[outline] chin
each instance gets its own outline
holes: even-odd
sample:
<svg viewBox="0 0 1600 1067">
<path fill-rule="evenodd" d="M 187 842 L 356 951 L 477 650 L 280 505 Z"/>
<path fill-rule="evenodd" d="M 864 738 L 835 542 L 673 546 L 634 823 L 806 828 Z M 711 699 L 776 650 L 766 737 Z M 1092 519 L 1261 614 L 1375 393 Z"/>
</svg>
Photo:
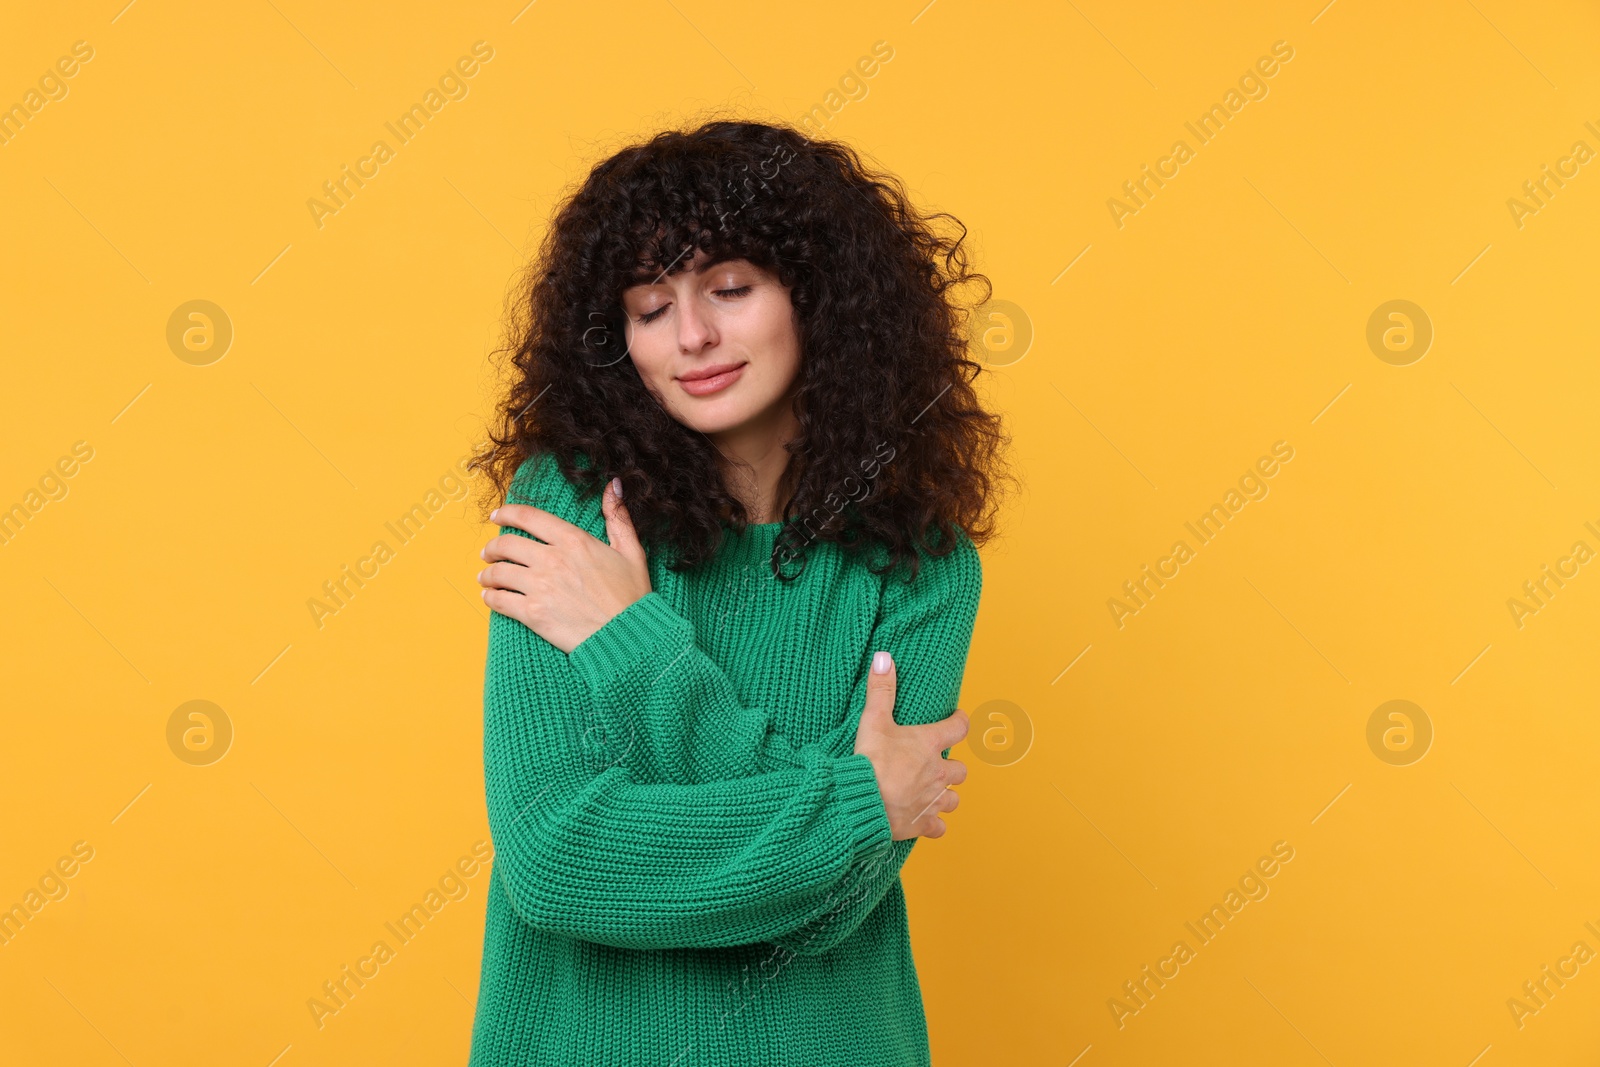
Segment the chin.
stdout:
<svg viewBox="0 0 1600 1067">
<path fill-rule="evenodd" d="M 753 413 L 741 409 L 715 412 L 701 411 L 680 415 L 679 421 L 692 429 L 708 435 L 720 434 L 736 428 L 749 422 Z"/>
</svg>

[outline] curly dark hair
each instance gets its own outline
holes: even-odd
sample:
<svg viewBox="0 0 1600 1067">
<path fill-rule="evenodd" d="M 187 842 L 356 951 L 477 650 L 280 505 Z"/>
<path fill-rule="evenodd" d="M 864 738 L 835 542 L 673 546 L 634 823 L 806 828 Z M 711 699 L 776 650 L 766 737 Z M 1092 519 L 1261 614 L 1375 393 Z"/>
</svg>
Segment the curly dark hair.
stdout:
<svg viewBox="0 0 1600 1067">
<path fill-rule="evenodd" d="M 491 476 L 486 509 L 501 501 L 526 457 L 549 451 L 581 493 L 600 493 L 611 476 L 621 476 L 628 513 L 645 545 L 670 549 L 673 570 L 688 570 L 715 555 L 728 528 L 741 533 L 749 521 L 744 505 L 726 490 L 716 447 L 705 435 L 674 420 L 647 389 L 626 354 L 621 292 L 630 285 L 688 268 L 694 250 L 739 257 L 774 272 L 790 292 L 802 352 L 794 409 L 800 431 L 790 444 L 784 522 L 771 559 L 775 576 L 794 577 L 810 541 L 832 541 L 851 554 L 877 547 L 876 574 L 907 564 L 915 577 L 919 552 L 941 557 L 955 548 L 954 525 L 979 545 L 994 535 L 996 481 L 1005 475 L 1000 417 L 984 410 L 972 385 L 983 366 L 968 356 L 971 311 L 990 297 L 989 279 L 970 270 L 962 245 L 967 228 L 947 213 L 920 214 L 897 178 L 869 168 L 851 146 L 808 138 L 792 126 L 719 119 L 690 130 L 669 130 L 609 155 L 557 208 L 542 246 L 518 285 L 509 316 L 509 386 L 487 448 L 470 464 Z M 941 236 L 932 223 L 952 221 L 960 234 Z M 983 291 L 977 302 L 957 298 L 970 285 Z"/>
</svg>

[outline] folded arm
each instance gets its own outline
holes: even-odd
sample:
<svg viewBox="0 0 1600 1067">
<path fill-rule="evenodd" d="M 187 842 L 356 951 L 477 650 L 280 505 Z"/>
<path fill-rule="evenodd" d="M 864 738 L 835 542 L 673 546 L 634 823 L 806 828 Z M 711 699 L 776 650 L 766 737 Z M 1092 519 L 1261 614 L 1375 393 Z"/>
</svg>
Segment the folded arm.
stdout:
<svg viewBox="0 0 1600 1067">
<path fill-rule="evenodd" d="M 824 741 L 797 751 L 775 731 L 769 712 L 743 705 L 730 678 L 695 642 L 692 627 L 655 592 L 634 603 L 573 650 L 568 660 L 587 684 L 597 707 L 610 709 L 611 716 L 649 758 L 701 782 L 772 772 L 772 768 L 801 765 L 813 750 L 835 758 L 849 755 L 865 699 L 870 659 L 875 650 L 890 651 L 896 663 L 895 720 L 904 726 L 941 721 L 954 711 L 968 654 L 981 588 L 981 564 L 975 548 L 963 534 L 955 550 L 946 557 L 925 558 L 917 579 L 889 578 L 869 646 L 861 655 L 855 684 L 839 724 Z M 859 863 L 836 889 L 831 903 L 808 928 L 774 940 L 802 954 L 826 951 L 855 929 L 893 884 L 916 839 L 905 840 Z"/>
<path fill-rule="evenodd" d="M 856 726 L 865 703 L 869 660 L 875 650 L 894 654 L 898 684 L 894 719 L 904 725 L 942 720 L 955 710 L 981 591 L 981 564 L 975 548 L 963 532 L 954 551 L 945 557 L 924 557 L 917 579 L 888 578 L 869 647 L 861 651 L 856 681 L 846 706 L 831 712 L 840 724 L 822 741 L 798 749 L 777 730 L 772 712 L 743 704 L 730 678 L 696 644 L 692 625 L 655 592 L 633 603 L 566 656 L 516 621 L 496 614 L 493 622 L 533 648 L 540 663 L 556 656 L 588 692 L 586 736 L 610 735 L 615 753 L 610 779 L 576 795 L 585 804 L 616 807 L 609 791 L 619 777 L 639 793 L 626 793 L 629 801 L 665 800 L 685 786 L 649 785 L 645 782 L 688 782 L 705 803 L 731 803 L 734 796 L 757 797 L 781 824 L 782 807 L 774 808 L 773 788 L 801 791 L 798 804 L 854 850 L 843 872 L 824 872 L 805 901 L 807 916 L 753 939 L 774 941 L 801 953 L 825 952 L 855 929 L 894 883 L 915 841 L 878 840 L 872 848 L 857 848 L 867 820 L 861 786 L 871 782 L 876 816 L 886 822 L 869 762 L 852 752 Z M 596 504 L 584 505 L 548 455 L 532 459 L 509 499 L 521 498 L 603 538 L 605 523 Z M 694 835 L 674 841 L 664 828 L 654 846 L 635 855 L 641 864 L 657 867 L 671 887 L 680 870 L 655 852 L 680 850 Z M 530 711 L 541 708 L 539 698 L 524 693 L 515 699 Z"/>
<path fill-rule="evenodd" d="M 641 783 L 627 765 L 632 739 L 601 720 L 563 653 L 510 617 L 492 614 L 485 688 L 485 765 L 487 804 L 499 873 L 516 913 L 535 927 L 594 942 L 628 948 L 715 947 L 774 940 L 807 929 L 835 907 L 842 881 L 871 856 L 890 850 L 890 829 L 871 766 L 864 756 L 831 757 L 810 748 L 795 768 L 704 784 Z"/>
</svg>

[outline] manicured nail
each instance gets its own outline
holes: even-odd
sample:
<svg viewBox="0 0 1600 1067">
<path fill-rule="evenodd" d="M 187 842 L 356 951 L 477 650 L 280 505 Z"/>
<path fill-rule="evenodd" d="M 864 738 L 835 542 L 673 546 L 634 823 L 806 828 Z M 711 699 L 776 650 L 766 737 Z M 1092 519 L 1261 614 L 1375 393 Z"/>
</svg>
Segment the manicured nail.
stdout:
<svg viewBox="0 0 1600 1067">
<path fill-rule="evenodd" d="M 888 673 L 890 669 L 892 661 L 890 654 L 885 651 L 880 651 L 875 653 L 872 663 L 872 673 L 880 675 Z"/>
<path fill-rule="evenodd" d="M 616 498 L 621 499 L 622 495 L 622 484 L 619 477 L 614 477 L 611 481 L 611 488 Z"/>
</svg>

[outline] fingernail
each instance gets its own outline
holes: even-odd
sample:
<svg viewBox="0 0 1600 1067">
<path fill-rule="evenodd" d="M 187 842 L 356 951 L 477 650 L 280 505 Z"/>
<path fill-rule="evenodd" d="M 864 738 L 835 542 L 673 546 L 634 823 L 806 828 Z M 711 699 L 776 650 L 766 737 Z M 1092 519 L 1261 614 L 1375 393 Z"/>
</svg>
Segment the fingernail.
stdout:
<svg viewBox="0 0 1600 1067">
<path fill-rule="evenodd" d="M 490 513 L 489 517 L 491 521 L 497 521 L 499 513 L 497 509 Z"/>
<path fill-rule="evenodd" d="M 614 495 L 620 500 L 622 496 L 622 484 L 619 477 L 614 477 L 611 481 L 611 487 Z"/>
<path fill-rule="evenodd" d="M 871 670 L 875 674 L 885 674 L 889 672 L 892 661 L 890 654 L 885 651 L 879 651 L 874 654 Z"/>
</svg>

